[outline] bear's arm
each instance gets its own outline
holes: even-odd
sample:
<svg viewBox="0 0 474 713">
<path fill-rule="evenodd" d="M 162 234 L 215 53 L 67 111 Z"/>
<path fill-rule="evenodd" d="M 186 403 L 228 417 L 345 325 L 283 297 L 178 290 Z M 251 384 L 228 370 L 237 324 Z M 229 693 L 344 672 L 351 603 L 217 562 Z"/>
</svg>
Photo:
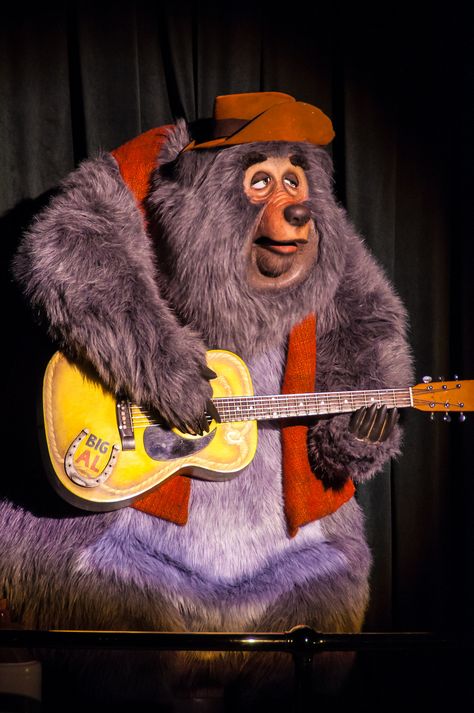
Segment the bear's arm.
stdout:
<svg viewBox="0 0 474 713">
<path fill-rule="evenodd" d="M 406 335 L 406 312 L 400 300 L 378 266 L 362 245 L 354 245 L 350 261 L 358 266 L 364 264 L 364 270 L 350 269 L 346 271 L 346 279 L 342 280 L 333 308 L 332 327 L 317 338 L 317 391 L 337 391 L 394 388 L 406 388 L 412 385 L 412 361 Z M 321 419 L 310 429 L 308 437 L 308 452 L 313 471 L 329 486 L 341 487 L 348 476 L 360 483 L 380 471 L 386 461 L 400 453 L 401 429 L 398 424 L 385 442 L 373 443 L 358 440 L 348 429 L 351 414 L 343 414 Z M 357 260 L 357 253 L 364 259 Z"/>
<path fill-rule="evenodd" d="M 94 367 L 108 388 L 116 393 L 123 392 L 138 403 L 156 408 L 170 421 L 176 422 L 175 403 L 182 400 L 180 417 L 189 422 L 197 411 L 203 412 L 205 401 L 212 394 L 209 383 L 202 374 L 205 369 L 205 348 L 198 336 L 180 324 L 160 294 L 154 255 L 141 212 L 121 177 L 115 159 L 108 153 L 83 163 L 63 181 L 59 193 L 39 216 L 24 237 L 13 264 L 13 272 L 35 312 L 43 318 L 52 337 L 68 355 L 86 360 Z"/>
</svg>

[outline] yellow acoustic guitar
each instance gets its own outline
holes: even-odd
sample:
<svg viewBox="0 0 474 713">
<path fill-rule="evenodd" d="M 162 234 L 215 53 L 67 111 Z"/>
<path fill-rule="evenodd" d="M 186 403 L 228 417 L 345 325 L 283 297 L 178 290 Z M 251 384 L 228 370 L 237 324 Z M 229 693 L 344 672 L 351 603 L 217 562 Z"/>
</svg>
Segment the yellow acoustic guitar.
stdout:
<svg viewBox="0 0 474 713">
<path fill-rule="evenodd" d="M 96 511 L 111 510 L 126 506 L 177 473 L 213 480 L 225 480 L 233 477 L 252 461 L 257 447 L 257 421 L 335 414 L 352 411 L 374 403 L 392 408 L 412 407 L 425 411 L 457 412 L 464 418 L 463 411 L 474 411 L 474 381 L 454 381 L 423 383 L 407 388 L 265 396 L 254 396 L 250 375 L 244 361 L 229 351 L 214 350 L 208 352 L 208 364 L 218 376 L 212 380 L 213 400 L 222 422 L 210 421 L 208 432 L 201 436 L 188 435 L 167 427 L 147 412 L 125 399 L 117 398 L 103 387 L 99 380 L 70 361 L 60 352 L 55 353 L 46 368 L 43 387 L 43 406 L 44 428 L 53 486 L 66 501 L 83 509 Z"/>
</svg>

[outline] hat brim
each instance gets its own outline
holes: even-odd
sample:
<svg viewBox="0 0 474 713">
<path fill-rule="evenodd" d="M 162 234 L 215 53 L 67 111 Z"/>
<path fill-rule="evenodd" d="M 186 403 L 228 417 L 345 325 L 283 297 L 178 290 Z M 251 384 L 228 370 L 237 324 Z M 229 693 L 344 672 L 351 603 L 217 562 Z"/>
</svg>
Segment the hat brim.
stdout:
<svg viewBox="0 0 474 713">
<path fill-rule="evenodd" d="M 282 141 L 289 142 L 307 142 L 318 145 L 327 145 L 332 141 L 335 135 L 331 121 L 320 109 L 307 103 L 290 101 L 276 104 L 249 121 L 241 128 L 229 136 L 198 143 L 193 141 L 185 147 L 182 151 L 201 149 L 219 148 L 223 147 L 256 142 Z"/>
</svg>

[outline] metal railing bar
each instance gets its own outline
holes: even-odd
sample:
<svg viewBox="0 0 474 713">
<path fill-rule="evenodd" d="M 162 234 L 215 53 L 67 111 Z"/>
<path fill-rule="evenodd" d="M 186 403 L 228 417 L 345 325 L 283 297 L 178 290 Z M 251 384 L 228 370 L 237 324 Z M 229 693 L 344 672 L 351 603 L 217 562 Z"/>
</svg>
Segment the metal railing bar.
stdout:
<svg viewBox="0 0 474 713">
<path fill-rule="evenodd" d="M 170 651 L 266 651 L 312 655 L 324 651 L 360 651 L 406 649 L 423 649 L 473 648 L 473 640 L 449 634 L 436 634 L 429 632 L 386 632 L 346 633 L 322 633 L 305 626 L 298 626 L 287 632 L 276 633 L 206 632 L 109 631 L 83 630 L 44 630 L 0 629 L 0 647 L 69 648 L 102 649 L 132 649 Z"/>
</svg>

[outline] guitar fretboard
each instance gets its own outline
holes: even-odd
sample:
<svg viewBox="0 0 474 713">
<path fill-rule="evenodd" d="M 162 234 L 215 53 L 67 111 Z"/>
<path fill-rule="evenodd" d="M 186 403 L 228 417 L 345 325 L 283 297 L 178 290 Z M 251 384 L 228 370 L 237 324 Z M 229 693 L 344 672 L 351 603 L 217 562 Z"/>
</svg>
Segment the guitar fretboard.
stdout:
<svg viewBox="0 0 474 713">
<path fill-rule="evenodd" d="M 380 406 L 385 405 L 389 408 L 401 408 L 413 406 L 411 387 L 402 389 L 392 389 L 357 391 L 258 396 L 228 397 L 216 398 L 213 402 L 219 413 L 222 422 L 231 422 L 257 420 L 265 420 L 324 415 L 352 412 L 361 407 L 375 405 Z"/>
</svg>

